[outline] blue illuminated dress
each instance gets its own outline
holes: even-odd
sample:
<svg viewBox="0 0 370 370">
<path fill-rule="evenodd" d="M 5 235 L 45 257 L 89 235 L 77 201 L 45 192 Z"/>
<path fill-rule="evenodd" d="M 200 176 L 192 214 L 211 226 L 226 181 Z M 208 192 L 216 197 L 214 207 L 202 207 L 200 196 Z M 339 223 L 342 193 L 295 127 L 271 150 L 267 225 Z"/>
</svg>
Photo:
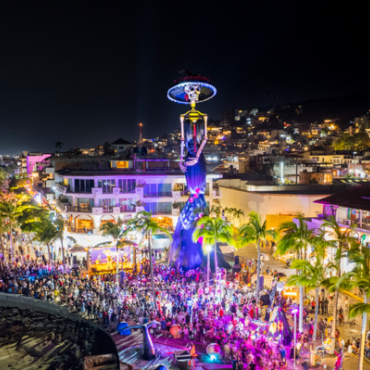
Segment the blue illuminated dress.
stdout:
<svg viewBox="0 0 370 370">
<path fill-rule="evenodd" d="M 206 181 L 206 165 L 203 153 L 201 153 L 197 163 L 186 168 L 185 176 L 188 191 L 190 192 L 190 196 L 182 210 L 173 236 L 173 242 L 170 249 L 169 256 L 169 261 L 173 261 L 177 265 L 186 270 L 197 268 L 201 265 L 203 257 L 202 247 L 201 243 L 193 241 L 192 236 L 196 225 L 197 212 L 204 210 L 207 206 L 205 199 Z M 192 124 L 185 120 L 185 146 L 188 152 L 184 160 L 187 161 L 196 156 L 194 144 L 194 138 L 191 134 L 192 130 Z M 201 141 L 203 123 L 200 119 L 196 124 L 197 132 L 197 143 Z"/>
</svg>

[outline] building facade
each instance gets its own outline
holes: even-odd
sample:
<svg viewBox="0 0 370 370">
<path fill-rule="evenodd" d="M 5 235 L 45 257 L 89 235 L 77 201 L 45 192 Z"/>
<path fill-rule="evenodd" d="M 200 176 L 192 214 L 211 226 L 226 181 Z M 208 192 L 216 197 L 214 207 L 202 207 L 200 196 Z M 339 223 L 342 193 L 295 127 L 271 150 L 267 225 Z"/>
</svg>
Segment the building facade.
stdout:
<svg viewBox="0 0 370 370">
<path fill-rule="evenodd" d="M 128 221 L 138 212 L 145 210 L 151 212 L 160 225 L 172 232 L 175 228 L 180 213 L 180 209 L 187 200 L 189 195 L 186 186 L 184 174 L 178 169 L 178 164 L 174 161 L 154 159 L 141 159 L 124 161 L 112 160 L 110 170 L 98 171 L 85 171 L 77 169 L 64 169 L 56 172 L 55 179 L 57 206 L 67 223 L 67 232 L 73 236 L 85 236 L 85 238 L 78 238 L 78 242 L 83 245 L 93 245 L 93 240 L 100 242 L 101 238 L 92 238 L 101 236 L 101 226 L 108 221 L 116 222 L 118 218 Z M 214 188 L 213 181 L 221 177 L 219 174 L 207 174 L 206 201 L 210 204 L 221 197 L 219 190 Z"/>
<path fill-rule="evenodd" d="M 370 248 L 370 187 L 368 183 L 361 186 L 355 186 L 351 189 L 323 198 L 314 201 L 316 204 L 321 206 L 321 213 L 314 217 L 305 219 L 309 229 L 318 229 L 322 228 L 324 223 L 332 217 L 334 217 L 339 226 L 344 230 L 350 227 L 354 230 L 351 236 L 355 237 L 360 244 L 364 247 Z M 342 272 L 350 271 L 352 267 L 348 264 L 347 257 L 342 258 Z M 327 261 L 333 260 L 335 255 L 335 248 L 328 248 L 326 257 Z"/>
</svg>

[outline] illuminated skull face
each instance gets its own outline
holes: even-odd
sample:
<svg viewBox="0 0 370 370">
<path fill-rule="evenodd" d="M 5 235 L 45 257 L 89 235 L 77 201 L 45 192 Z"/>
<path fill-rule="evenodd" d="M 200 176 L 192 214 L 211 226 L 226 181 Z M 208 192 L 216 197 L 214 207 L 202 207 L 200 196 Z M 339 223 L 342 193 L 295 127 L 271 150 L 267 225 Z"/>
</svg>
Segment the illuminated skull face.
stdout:
<svg viewBox="0 0 370 370">
<path fill-rule="evenodd" d="M 196 85 L 190 84 L 192 85 L 186 85 L 184 88 L 185 93 L 188 95 L 188 100 L 196 102 L 198 102 L 200 92 L 201 88 L 200 85 Z"/>
</svg>

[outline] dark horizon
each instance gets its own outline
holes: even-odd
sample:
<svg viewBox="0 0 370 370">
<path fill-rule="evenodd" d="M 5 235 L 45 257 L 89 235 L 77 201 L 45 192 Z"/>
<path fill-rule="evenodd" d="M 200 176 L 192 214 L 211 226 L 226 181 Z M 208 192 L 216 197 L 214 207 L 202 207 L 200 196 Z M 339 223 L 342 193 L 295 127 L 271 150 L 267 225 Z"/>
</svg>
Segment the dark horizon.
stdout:
<svg viewBox="0 0 370 370">
<path fill-rule="evenodd" d="M 55 141 L 63 142 L 62 151 L 73 147 L 90 148 L 107 141 L 111 142 L 121 137 L 130 141 L 137 139 L 139 132 L 137 125 L 140 121 L 145 124 L 143 136 L 147 138 L 160 136 L 179 127 L 179 116 L 187 107 L 170 102 L 166 97 L 167 90 L 178 77 L 178 71 L 184 68 L 209 78 L 219 92 L 214 99 L 197 107 L 216 120 L 224 109 L 242 109 L 304 101 L 310 99 L 348 95 L 369 89 L 370 74 L 365 55 L 367 29 L 365 19 L 366 12 L 351 4 L 345 8 L 317 6 L 307 1 L 283 5 L 274 2 L 261 4 L 243 3 L 237 6 L 219 7 L 202 2 L 193 7 L 179 3 L 158 7 L 153 2 L 126 5 L 115 1 L 99 6 L 79 4 L 64 5 L 29 3 L 9 3 L 1 5 L 0 106 L 0 154 L 17 154 L 23 150 L 48 152 L 55 151 Z"/>
</svg>

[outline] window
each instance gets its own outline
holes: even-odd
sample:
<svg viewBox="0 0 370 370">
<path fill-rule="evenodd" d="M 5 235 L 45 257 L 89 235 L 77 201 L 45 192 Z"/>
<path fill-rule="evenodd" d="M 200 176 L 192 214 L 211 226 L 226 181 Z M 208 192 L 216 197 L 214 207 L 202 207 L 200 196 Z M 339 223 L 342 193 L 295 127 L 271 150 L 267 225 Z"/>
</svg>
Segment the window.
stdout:
<svg viewBox="0 0 370 370">
<path fill-rule="evenodd" d="M 158 195 L 161 196 L 167 196 L 171 197 L 172 195 L 172 193 L 171 184 L 158 184 Z"/>
<path fill-rule="evenodd" d="M 146 203 L 146 205 L 144 207 L 145 211 L 150 212 L 152 212 L 152 214 L 157 214 L 157 208 L 158 204 L 155 202 L 151 202 L 153 203 Z"/>
<path fill-rule="evenodd" d="M 113 187 L 115 187 L 115 180 L 98 180 L 98 187 L 103 189 L 103 193 L 112 193 L 113 191 Z"/>
<path fill-rule="evenodd" d="M 129 199 L 119 199 L 119 203 L 120 211 L 123 212 L 135 212 L 135 207 L 134 207 Z"/>
<path fill-rule="evenodd" d="M 144 187 L 144 197 L 154 197 L 158 196 L 157 191 L 157 184 L 146 184 Z"/>
<path fill-rule="evenodd" d="M 102 207 L 106 208 L 107 207 L 115 207 L 116 205 L 115 199 L 100 199 L 99 202 L 99 206 Z"/>
<path fill-rule="evenodd" d="M 128 168 L 128 161 L 117 161 L 117 168 Z M 122 147 L 119 148 L 122 149 Z"/>
<path fill-rule="evenodd" d="M 170 202 L 159 202 L 158 205 L 158 213 L 161 214 L 171 214 L 172 212 L 172 203 Z"/>
<path fill-rule="evenodd" d="M 144 188 L 144 197 L 156 197 L 160 196 L 161 197 L 166 196 L 171 197 L 172 195 L 172 185 L 170 184 L 146 184 Z"/>
<path fill-rule="evenodd" d="M 120 192 L 123 193 L 133 193 L 135 192 L 136 184 L 136 180 L 134 179 L 130 180 L 118 180 L 118 187 L 120 188 Z"/>
<path fill-rule="evenodd" d="M 91 190 L 94 186 L 94 180 L 82 179 L 76 179 L 75 178 L 74 183 L 75 181 L 74 192 L 79 193 L 91 193 Z"/>
<path fill-rule="evenodd" d="M 94 206 L 94 199 L 84 198 L 76 198 L 77 207 L 84 208 L 89 208 Z"/>
<path fill-rule="evenodd" d="M 151 203 L 146 203 L 146 206 L 144 207 L 147 212 L 152 212 L 152 214 L 171 214 L 172 212 L 172 203 L 170 202 L 158 202 L 160 203 L 154 202 L 149 202 Z"/>
</svg>

